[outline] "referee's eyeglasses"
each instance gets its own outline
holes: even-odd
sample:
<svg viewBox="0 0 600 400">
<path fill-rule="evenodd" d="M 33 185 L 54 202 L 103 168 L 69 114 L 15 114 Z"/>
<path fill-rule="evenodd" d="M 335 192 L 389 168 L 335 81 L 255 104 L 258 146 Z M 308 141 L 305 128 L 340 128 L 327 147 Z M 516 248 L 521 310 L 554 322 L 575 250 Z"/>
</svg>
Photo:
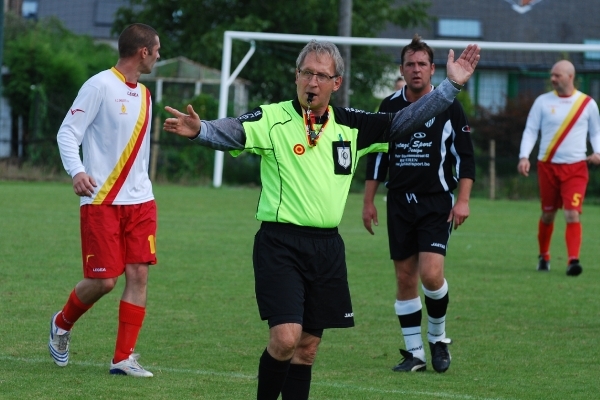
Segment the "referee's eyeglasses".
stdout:
<svg viewBox="0 0 600 400">
<path fill-rule="evenodd" d="M 312 79 L 313 76 L 317 77 L 316 78 L 318 83 L 324 83 L 328 82 L 333 79 L 334 79 L 340 76 L 339 75 L 335 75 L 331 76 L 321 73 L 315 73 L 311 71 L 298 69 L 298 72 L 301 79 L 308 82 Z"/>
</svg>

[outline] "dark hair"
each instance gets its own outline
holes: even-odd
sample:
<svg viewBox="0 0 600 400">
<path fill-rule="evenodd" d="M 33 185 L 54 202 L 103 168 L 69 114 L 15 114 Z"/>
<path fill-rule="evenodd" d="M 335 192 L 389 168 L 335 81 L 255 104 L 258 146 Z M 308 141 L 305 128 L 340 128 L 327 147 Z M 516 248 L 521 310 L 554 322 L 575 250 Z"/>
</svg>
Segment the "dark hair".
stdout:
<svg viewBox="0 0 600 400">
<path fill-rule="evenodd" d="M 152 54 L 152 49 L 157 43 L 158 32 L 148 25 L 140 23 L 135 23 L 126 27 L 119 36 L 118 43 L 119 58 L 127 58 L 133 56 L 141 48 L 147 48 L 149 53 Z"/>
<path fill-rule="evenodd" d="M 422 41 L 420 36 L 417 34 L 415 34 L 410 44 L 406 45 L 401 52 L 401 66 L 404 62 L 404 57 L 407 51 L 411 51 L 414 53 L 420 51 L 424 51 L 428 54 L 430 63 L 433 64 L 433 51 L 426 43 Z"/>
</svg>

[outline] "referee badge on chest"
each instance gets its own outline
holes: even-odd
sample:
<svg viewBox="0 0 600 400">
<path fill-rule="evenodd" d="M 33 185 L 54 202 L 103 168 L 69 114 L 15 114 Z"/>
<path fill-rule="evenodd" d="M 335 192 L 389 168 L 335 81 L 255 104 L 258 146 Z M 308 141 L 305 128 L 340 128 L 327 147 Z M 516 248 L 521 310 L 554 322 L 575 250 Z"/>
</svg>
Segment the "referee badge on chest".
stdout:
<svg viewBox="0 0 600 400">
<path fill-rule="evenodd" d="M 340 175 L 350 175 L 352 168 L 352 159 L 351 142 L 347 141 L 339 140 L 341 141 L 335 141 L 332 143 L 333 149 L 334 173 Z"/>
</svg>

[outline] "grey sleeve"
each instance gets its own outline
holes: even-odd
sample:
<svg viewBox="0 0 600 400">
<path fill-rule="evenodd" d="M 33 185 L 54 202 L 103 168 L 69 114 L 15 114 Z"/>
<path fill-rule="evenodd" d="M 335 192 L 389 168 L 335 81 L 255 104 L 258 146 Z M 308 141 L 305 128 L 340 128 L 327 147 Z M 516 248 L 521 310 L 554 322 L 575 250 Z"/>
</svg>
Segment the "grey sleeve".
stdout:
<svg viewBox="0 0 600 400">
<path fill-rule="evenodd" d="M 409 106 L 397 112 L 392 122 L 389 141 L 396 141 L 405 134 L 414 132 L 418 127 L 442 112 L 448 108 L 453 102 L 455 97 L 460 91 L 451 84 L 447 78 L 436 88 Z"/>
<path fill-rule="evenodd" d="M 238 120 L 234 118 L 223 118 L 218 120 L 206 121 L 202 120 L 199 135 L 190 140 L 198 143 L 203 146 L 209 147 L 216 150 L 226 151 L 235 150 L 241 150 L 245 148 L 246 136 L 242 123 Z"/>
</svg>

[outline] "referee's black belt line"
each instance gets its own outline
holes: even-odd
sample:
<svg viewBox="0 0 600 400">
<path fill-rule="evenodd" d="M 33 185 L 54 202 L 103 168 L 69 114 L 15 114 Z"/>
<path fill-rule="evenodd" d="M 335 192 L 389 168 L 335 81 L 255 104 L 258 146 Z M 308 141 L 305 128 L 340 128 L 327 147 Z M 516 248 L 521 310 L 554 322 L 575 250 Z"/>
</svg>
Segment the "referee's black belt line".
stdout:
<svg viewBox="0 0 600 400">
<path fill-rule="evenodd" d="M 261 225 L 261 229 L 268 231 L 282 232 L 310 237 L 321 236 L 334 236 L 338 234 L 338 227 L 330 228 L 324 228 L 301 226 L 293 224 L 287 223 L 283 223 L 262 221 Z"/>
</svg>

